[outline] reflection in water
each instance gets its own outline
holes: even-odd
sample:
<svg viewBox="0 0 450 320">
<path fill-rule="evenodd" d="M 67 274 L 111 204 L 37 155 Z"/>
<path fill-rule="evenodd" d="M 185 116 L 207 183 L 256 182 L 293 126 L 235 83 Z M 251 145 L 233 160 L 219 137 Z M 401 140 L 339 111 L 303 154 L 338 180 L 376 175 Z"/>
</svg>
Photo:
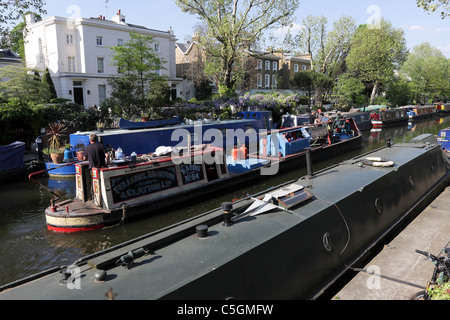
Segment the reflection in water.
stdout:
<svg viewBox="0 0 450 320">
<path fill-rule="evenodd" d="M 255 182 L 240 187 L 222 191 L 205 199 L 190 201 L 169 209 L 163 210 L 159 214 L 141 220 L 130 222 L 118 227 L 90 232 L 71 234 L 59 234 L 48 231 L 46 225 L 44 211 L 48 205 L 51 197 L 48 192 L 27 181 L 20 181 L 8 184 L 0 185 L 0 202 L 2 206 L 0 217 L 0 285 L 8 283 L 50 268 L 56 266 L 69 265 L 76 260 L 86 255 L 91 254 L 173 224 L 218 207 L 223 202 L 241 198 L 253 194 L 306 175 L 306 169 L 303 168 L 274 177 L 261 177 Z M 331 159 L 313 165 L 315 171 L 321 170 L 334 164 L 384 146 L 389 138 L 395 143 L 407 142 L 414 137 L 424 133 L 429 133 L 437 135 L 440 130 L 450 125 L 450 118 L 424 121 L 399 127 L 364 132 L 364 145 L 362 149 Z M 74 180 L 57 180 L 41 177 L 40 182 L 61 194 L 62 199 L 74 197 L 75 184 Z"/>
</svg>

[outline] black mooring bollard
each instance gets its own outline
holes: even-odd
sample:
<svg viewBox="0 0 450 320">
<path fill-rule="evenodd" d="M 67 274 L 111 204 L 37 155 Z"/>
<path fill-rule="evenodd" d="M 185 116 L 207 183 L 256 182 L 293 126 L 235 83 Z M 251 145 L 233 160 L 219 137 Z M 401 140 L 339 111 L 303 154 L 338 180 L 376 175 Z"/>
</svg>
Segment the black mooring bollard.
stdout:
<svg viewBox="0 0 450 320">
<path fill-rule="evenodd" d="M 311 147 L 307 147 L 306 149 L 305 147 L 306 153 L 306 159 L 307 173 L 307 177 L 308 179 L 312 179 L 314 176 L 313 168 L 312 167 L 311 152 L 312 148 Z"/>
</svg>

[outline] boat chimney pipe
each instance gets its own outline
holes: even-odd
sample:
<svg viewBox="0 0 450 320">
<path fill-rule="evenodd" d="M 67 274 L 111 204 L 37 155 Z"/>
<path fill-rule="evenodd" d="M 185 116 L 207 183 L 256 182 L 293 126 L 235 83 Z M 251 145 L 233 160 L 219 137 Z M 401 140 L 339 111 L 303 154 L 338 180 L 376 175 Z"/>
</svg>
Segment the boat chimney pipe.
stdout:
<svg viewBox="0 0 450 320">
<path fill-rule="evenodd" d="M 308 179 L 312 179 L 314 176 L 312 165 L 311 154 L 311 147 L 307 147 L 306 149 L 305 147 L 306 153 L 306 159 L 307 173 L 307 177 Z"/>
<path fill-rule="evenodd" d="M 226 202 L 222 203 L 223 216 L 224 220 L 223 226 L 228 227 L 232 226 L 233 225 L 233 221 L 231 219 L 231 214 L 232 206 L 233 206 L 231 202 Z"/>
</svg>

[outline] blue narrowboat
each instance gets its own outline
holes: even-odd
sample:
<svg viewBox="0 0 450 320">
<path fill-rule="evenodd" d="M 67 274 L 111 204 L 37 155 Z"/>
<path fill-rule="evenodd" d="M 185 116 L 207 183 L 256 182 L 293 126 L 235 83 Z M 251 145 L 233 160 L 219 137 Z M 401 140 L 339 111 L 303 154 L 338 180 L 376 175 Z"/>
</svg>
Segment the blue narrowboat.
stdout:
<svg viewBox="0 0 450 320">
<path fill-rule="evenodd" d="M 450 147 L 450 127 L 444 129 L 439 132 L 438 141 L 438 142 L 443 150 L 447 155 L 449 155 Z"/>
<path fill-rule="evenodd" d="M 237 143 L 236 138 L 231 137 L 227 140 L 226 130 L 242 130 L 246 132 L 250 129 L 255 130 L 257 134 L 261 130 L 270 131 L 273 126 L 272 113 L 269 111 L 248 111 L 238 113 L 238 118 L 229 120 L 215 120 L 199 121 L 192 123 L 185 123 L 178 125 L 155 128 L 139 129 L 131 129 L 108 130 L 97 134 L 105 147 L 110 147 L 117 150 L 120 146 L 126 156 L 134 152 L 138 154 L 144 154 L 155 151 L 158 147 L 163 146 L 171 147 L 180 146 L 186 147 L 190 138 L 191 144 L 211 144 L 215 146 L 224 148 L 233 146 Z M 93 132 L 78 132 L 70 136 L 70 144 L 74 146 L 77 151 L 81 146 L 89 146 L 89 135 Z M 223 141 L 217 141 L 210 135 L 204 135 L 209 130 L 216 130 L 220 131 L 224 139 Z M 188 140 L 178 134 L 177 131 L 181 133 L 186 131 L 190 133 L 190 137 Z M 241 145 L 245 141 L 240 141 Z"/>
</svg>

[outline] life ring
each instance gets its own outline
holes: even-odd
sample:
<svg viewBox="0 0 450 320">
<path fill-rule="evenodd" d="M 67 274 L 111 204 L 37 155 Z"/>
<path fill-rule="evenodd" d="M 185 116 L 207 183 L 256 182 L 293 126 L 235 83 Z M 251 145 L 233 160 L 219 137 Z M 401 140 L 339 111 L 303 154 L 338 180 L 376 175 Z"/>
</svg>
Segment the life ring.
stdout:
<svg viewBox="0 0 450 320">
<path fill-rule="evenodd" d="M 370 158 L 363 159 L 362 162 L 365 165 L 376 167 L 393 167 L 395 164 L 395 162 L 384 158 L 374 157 L 368 157 Z"/>
</svg>

